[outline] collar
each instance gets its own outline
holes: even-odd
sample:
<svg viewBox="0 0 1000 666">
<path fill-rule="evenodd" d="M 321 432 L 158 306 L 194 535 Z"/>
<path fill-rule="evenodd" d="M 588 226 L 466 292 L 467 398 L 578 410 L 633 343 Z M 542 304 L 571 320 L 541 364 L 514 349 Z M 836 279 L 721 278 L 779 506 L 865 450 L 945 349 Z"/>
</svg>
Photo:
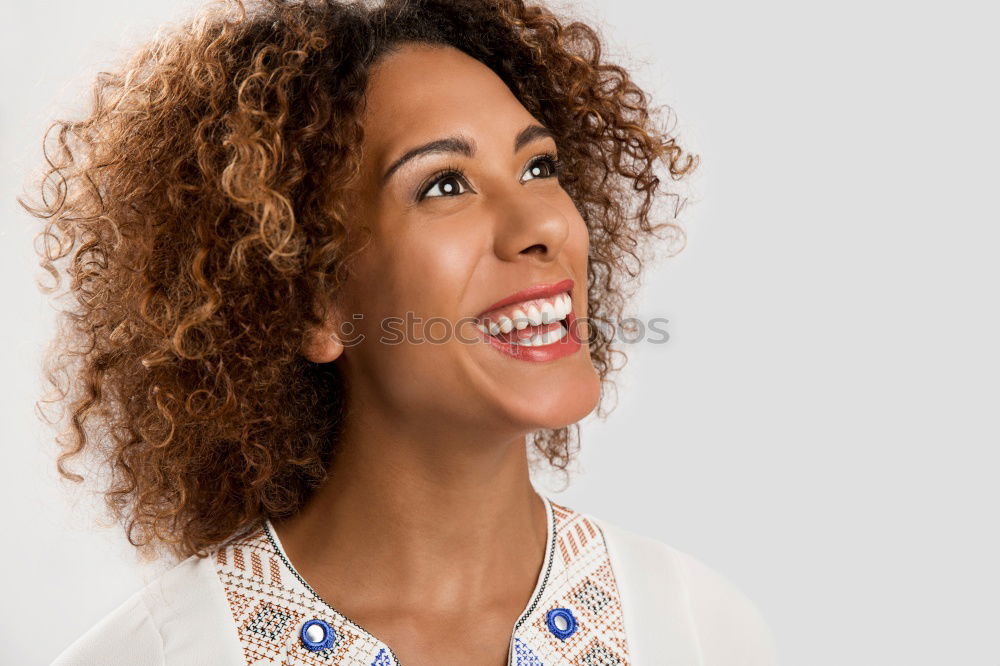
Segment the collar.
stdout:
<svg viewBox="0 0 1000 666">
<path fill-rule="evenodd" d="M 247 665 L 300 664 L 323 664 L 329 666 L 402 666 L 391 648 L 319 596 L 290 561 L 268 518 L 253 534 L 218 548 L 215 553 L 215 569 L 224 587 Z M 629 660 L 618 589 L 604 537 L 598 525 L 584 515 L 542 497 L 547 511 L 547 550 L 531 598 L 512 629 L 508 662 L 509 666 L 538 666 L 561 664 L 629 664 Z"/>
</svg>

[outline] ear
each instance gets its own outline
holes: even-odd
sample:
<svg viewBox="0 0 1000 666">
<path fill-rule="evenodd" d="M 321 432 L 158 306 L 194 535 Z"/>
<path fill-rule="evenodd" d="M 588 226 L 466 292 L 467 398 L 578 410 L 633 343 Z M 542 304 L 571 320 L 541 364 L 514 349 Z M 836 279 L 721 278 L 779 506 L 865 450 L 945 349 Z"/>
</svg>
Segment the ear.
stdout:
<svg viewBox="0 0 1000 666">
<path fill-rule="evenodd" d="M 304 357 L 315 363 L 328 363 L 337 359 L 344 352 L 344 346 L 338 335 L 341 323 L 339 312 L 335 303 L 327 302 L 316 306 L 316 310 L 322 319 L 322 324 L 314 327 L 306 332 L 302 346 L 302 353 Z"/>
</svg>

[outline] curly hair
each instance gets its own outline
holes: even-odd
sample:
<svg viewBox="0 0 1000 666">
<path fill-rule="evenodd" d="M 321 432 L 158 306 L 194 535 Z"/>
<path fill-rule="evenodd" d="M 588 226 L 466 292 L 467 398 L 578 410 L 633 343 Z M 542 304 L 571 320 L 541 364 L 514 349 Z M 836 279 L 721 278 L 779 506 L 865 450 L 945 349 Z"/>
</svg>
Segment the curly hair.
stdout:
<svg viewBox="0 0 1000 666">
<path fill-rule="evenodd" d="M 85 478 L 67 467 L 71 458 L 96 456 L 107 477 L 101 491 L 108 512 L 143 555 L 154 558 L 163 547 L 182 559 L 246 533 L 264 517 L 294 514 L 324 480 L 342 416 L 344 388 L 334 363 L 312 364 L 301 355 L 302 340 L 319 319 L 310 304 L 319 296 L 335 294 L 363 241 L 340 196 L 358 170 L 362 132 L 359 114 L 369 73 L 380 57 L 406 41 L 451 45 L 492 68 L 529 112 L 553 131 L 565 168 L 559 177 L 589 229 L 588 319 L 595 324 L 588 341 L 590 357 L 601 379 L 601 417 L 616 354 L 612 334 L 653 241 L 663 231 L 684 245 L 684 232 L 674 220 L 684 201 L 674 193 L 675 215 L 655 224 L 651 219 L 661 186 L 656 170 L 661 161 L 675 182 L 698 165 L 656 121 L 657 110 L 623 67 L 605 61 L 599 32 L 584 22 L 560 20 L 548 9 L 519 0 L 389 0 L 377 6 L 353 0 L 214 2 L 186 21 L 162 30 L 112 71 L 98 74 L 84 119 L 52 121 L 41 140 L 45 163 L 36 180 L 40 201 L 17 201 L 45 226 L 34 239 L 41 266 L 55 281 L 44 293 L 57 292 L 63 271 L 68 279 L 58 333 L 46 351 L 43 370 L 51 388 L 39 403 L 55 403 L 70 423 L 57 434 L 59 475 L 79 483 Z M 531 433 L 532 452 L 563 471 L 578 447 L 579 426 Z"/>
</svg>

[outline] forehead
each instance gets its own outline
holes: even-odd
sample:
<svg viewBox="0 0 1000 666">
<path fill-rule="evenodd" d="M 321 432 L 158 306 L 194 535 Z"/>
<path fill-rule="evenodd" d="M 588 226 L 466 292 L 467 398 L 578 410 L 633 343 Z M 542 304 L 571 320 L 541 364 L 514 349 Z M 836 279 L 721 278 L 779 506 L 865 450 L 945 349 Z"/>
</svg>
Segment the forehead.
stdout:
<svg viewBox="0 0 1000 666">
<path fill-rule="evenodd" d="M 413 144 L 460 132 L 467 133 L 480 145 L 493 139 L 509 146 L 512 136 L 533 118 L 502 81 L 489 67 L 453 47 L 408 43 L 383 58 L 373 70 L 366 91 L 366 103 L 362 121 L 365 131 L 365 151 L 369 158 L 384 162 L 388 153 L 404 150 Z"/>
</svg>

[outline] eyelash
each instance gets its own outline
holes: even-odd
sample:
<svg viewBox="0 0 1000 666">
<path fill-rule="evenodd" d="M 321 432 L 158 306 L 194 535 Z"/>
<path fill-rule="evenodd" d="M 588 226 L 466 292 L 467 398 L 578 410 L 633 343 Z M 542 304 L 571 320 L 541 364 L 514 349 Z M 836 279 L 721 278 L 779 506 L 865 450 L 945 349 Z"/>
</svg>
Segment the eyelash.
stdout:
<svg viewBox="0 0 1000 666">
<path fill-rule="evenodd" d="M 465 179 L 459 167 L 454 165 L 449 165 L 435 173 L 419 188 L 416 200 L 421 202 L 426 196 L 427 192 L 435 186 L 438 182 L 446 177 L 457 177 L 465 182 Z M 562 172 L 563 166 L 563 162 L 551 153 L 544 153 L 534 158 L 528 165 L 529 169 L 540 161 L 549 162 L 553 174 L 539 178 L 547 178 L 558 177 Z"/>
</svg>

